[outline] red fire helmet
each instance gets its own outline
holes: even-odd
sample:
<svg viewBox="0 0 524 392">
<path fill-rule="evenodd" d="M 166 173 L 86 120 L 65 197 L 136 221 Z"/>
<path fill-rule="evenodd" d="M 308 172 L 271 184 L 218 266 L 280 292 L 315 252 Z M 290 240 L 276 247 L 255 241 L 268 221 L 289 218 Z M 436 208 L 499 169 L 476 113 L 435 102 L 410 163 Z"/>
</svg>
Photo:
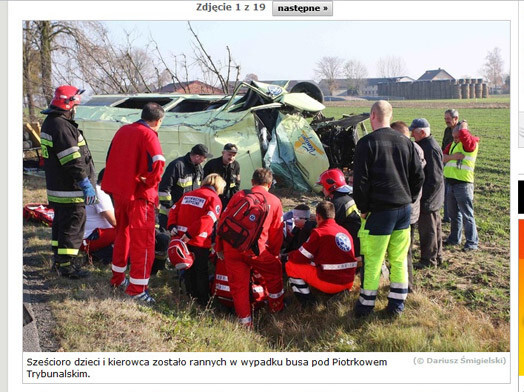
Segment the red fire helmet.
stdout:
<svg viewBox="0 0 524 392">
<path fill-rule="evenodd" d="M 55 92 L 51 105 L 59 108 L 64 110 L 68 110 L 72 109 L 75 105 L 79 105 L 81 100 L 80 95 L 85 91 L 69 85 L 64 85 L 58 87 Z"/>
<path fill-rule="evenodd" d="M 194 259 L 194 253 L 190 252 L 187 247 L 185 243 L 179 238 L 172 238 L 169 244 L 168 251 L 168 256 L 171 263 L 177 270 L 182 270 L 189 269 L 193 265 Z"/>
<path fill-rule="evenodd" d="M 323 186 L 326 191 L 332 192 L 343 186 L 347 185 L 345 179 L 343 172 L 337 168 L 335 169 L 330 169 L 325 171 L 321 174 L 317 183 Z"/>
</svg>

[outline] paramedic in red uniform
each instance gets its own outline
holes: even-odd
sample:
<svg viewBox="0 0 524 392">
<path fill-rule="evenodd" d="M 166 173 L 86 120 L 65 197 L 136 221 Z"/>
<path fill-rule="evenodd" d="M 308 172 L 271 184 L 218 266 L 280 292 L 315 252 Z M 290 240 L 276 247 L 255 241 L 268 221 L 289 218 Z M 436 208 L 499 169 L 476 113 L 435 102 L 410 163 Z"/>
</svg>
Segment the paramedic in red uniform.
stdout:
<svg viewBox="0 0 524 392">
<path fill-rule="evenodd" d="M 104 177 L 102 181 L 102 190 L 113 197 L 117 224 L 112 263 L 113 276 L 110 283 L 116 287 L 126 288 L 125 292 L 135 299 L 152 305 L 155 301 L 147 291 L 150 274 L 155 255 L 155 207 L 158 203 L 157 187 L 160 181 L 165 163 L 157 133 L 162 123 L 164 116 L 164 109 L 156 103 L 147 103 L 142 110 L 141 120 L 121 127 L 114 136 L 108 152 Z M 129 258 L 131 263 L 128 282 L 126 276 L 126 269 Z"/>
<path fill-rule="evenodd" d="M 185 283 L 188 294 L 197 300 L 200 305 L 206 306 L 209 300 L 209 280 L 208 263 L 211 245 L 211 238 L 215 224 L 220 216 L 222 205 L 219 195 L 223 194 L 226 182 L 220 175 L 213 173 L 205 177 L 199 189 L 186 193 L 170 210 L 167 225 L 173 236 L 179 237 L 187 244 L 189 251 L 194 253 L 195 258 L 192 266 L 185 273 Z"/>
<path fill-rule="evenodd" d="M 326 201 L 322 201 L 317 205 L 316 210 L 317 227 L 312 232 L 308 240 L 297 250 L 290 253 L 286 266 L 286 272 L 289 277 L 289 282 L 296 297 L 304 305 L 314 300 L 308 284 L 325 293 L 332 294 L 352 289 L 357 263 L 354 253 L 353 241 L 351 236 L 347 230 L 335 222 L 335 209 L 333 203 Z"/>
<path fill-rule="evenodd" d="M 218 236 L 216 247 L 218 256 L 224 259 L 236 313 L 241 324 L 252 328 L 251 306 L 249 296 L 249 282 L 251 268 L 255 268 L 264 278 L 268 292 L 270 312 L 277 312 L 283 309 L 283 296 L 284 292 L 283 285 L 282 266 L 278 257 L 283 240 L 283 214 L 281 202 L 277 197 L 268 192 L 273 182 L 273 174 L 269 169 L 259 168 L 253 174 L 251 191 L 263 194 L 269 206 L 269 212 L 263 224 L 263 228 L 258 242 L 259 256 L 257 256 L 251 251 L 240 252 Z M 234 206 L 239 198 L 244 198 L 244 191 L 239 191 L 230 200 L 227 206 Z"/>
</svg>

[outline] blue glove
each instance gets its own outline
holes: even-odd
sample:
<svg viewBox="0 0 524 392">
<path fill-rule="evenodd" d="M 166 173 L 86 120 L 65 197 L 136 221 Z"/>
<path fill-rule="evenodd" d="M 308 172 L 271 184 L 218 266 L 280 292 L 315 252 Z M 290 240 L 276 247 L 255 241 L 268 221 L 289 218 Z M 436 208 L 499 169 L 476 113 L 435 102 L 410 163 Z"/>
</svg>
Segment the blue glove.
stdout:
<svg viewBox="0 0 524 392">
<path fill-rule="evenodd" d="M 91 205 L 96 203 L 97 199 L 95 190 L 91 184 L 88 178 L 86 177 L 81 181 L 77 184 L 81 187 L 84 194 L 85 202 L 86 205 Z"/>
</svg>

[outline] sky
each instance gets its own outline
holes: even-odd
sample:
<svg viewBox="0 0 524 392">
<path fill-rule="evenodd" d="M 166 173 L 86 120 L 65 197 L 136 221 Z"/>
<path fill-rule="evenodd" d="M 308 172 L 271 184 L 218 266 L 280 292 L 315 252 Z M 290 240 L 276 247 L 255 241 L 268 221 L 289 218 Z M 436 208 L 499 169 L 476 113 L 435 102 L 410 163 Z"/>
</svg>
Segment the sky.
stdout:
<svg viewBox="0 0 524 392">
<path fill-rule="evenodd" d="M 380 58 L 390 56 L 403 57 L 407 70 L 406 75 L 417 80 L 426 70 L 443 68 L 455 78 L 469 77 L 480 78 L 486 55 L 496 47 L 500 48 L 504 64 L 504 72 L 509 74 L 510 54 L 510 23 L 505 21 L 322 21 L 199 21 L 191 24 L 213 59 L 226 59 L 226 46 L 230 47 L 233 57 L 241 66 L 241 80 L 248 73 L 255 73 L 260 80 L 315 79 L 316 64 L 323 56 L 336 56 L 345 60 L 356 59 L 363 63 L 368 71 L 368 77 L 380 77 L 376 65 Z M 191 46 L 192 36 L 185 21 L 131 21 L 125 22 L 105 21 L 111 36 L 116 42 L 123 42 L 124 31 L 133 32 L 137 45 L 145 44 L 150 36 L 155 39 L 164 55 L 184 53 L 189 56 L 193 53 Z"/>
</svg>

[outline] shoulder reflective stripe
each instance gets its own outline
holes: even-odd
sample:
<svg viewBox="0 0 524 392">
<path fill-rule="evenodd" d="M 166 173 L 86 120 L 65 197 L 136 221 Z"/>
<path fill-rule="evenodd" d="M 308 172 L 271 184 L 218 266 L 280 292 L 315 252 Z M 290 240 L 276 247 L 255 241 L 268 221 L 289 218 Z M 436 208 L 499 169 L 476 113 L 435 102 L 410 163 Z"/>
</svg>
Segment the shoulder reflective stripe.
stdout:
<svg viewBox="0 0 524 392">
<path fill-rule="evenodd" d="M 362 305 L 369 306 L 374 306 L 375 304 L 375 300 L 367 300 L 361 297 L 359 297 L 359 301 Z"/>
<path fill-rule="evenodd" d="M 164 162 L 166 161 L 164 156 L 162 155 L 156 155 L 152 157 L 152 162 L 160 161 L 164 161 Z"/>
<path fill-rule="evenodd" d="M 231 183 L 230 186 L 230 188 L 232 188 L 236 186 L 236 184 L 235 183 Z"/>
<path fill-rule="evenodd" d="M 250 316 L 243 318 L 239 318 L 239 322 L 242 324 L 249 324 L 253 321 L 252 320 L 251 316 Z"/>
<path fill-rule="evenodd" d="M 348 216 L 352 214 L 353 212 L 357 210 L 357 208 L 355 204 L 353 202 L 353 205 L 346 209 L 346 216 Z"/>
<path fill-rule="evenodd" d="M 388 294 L 388 298 L 398 299 L 400 300 L 404 300 L 406 299 L 408 294 L 406 293 L 399 293 L 391 292 Z"/>
<path fill-rule="evenodd" d="M 392 282 L 391 284 L 390 282 L 390 287 L 393 288 L 407 289 L 408 287 L 408 283 L 402 283 Z"/>
<path fill-rule="evenodd" d="M 78 255 L 79 250 L 78 249 L 64 248 L 58 248 L 57 253 L 60 255 Z"/>
<path fill-rule="evenodd" d="M 334 264 L 321 264 L 322 268 L 325 270 L 339 270 L 346 269 L 355 268 L 357 267 L 357 263 L 355 262 L 351 262 L 353 263 Z"/>
<path fill-rule="evenodd" d="M 300 288 L 296 286 L 292 286 L 292 290 L 293 292 L 297 292 L 303 294 L 309 294 L 311 293 L 309 287 L 301 288 Z"/>
<path fill-rule="evenodd" d="M 130 277 L 129 282 L 130 280 L 130 283 L 138 285 L 148 285 L 149 279 L 150 278 L 144 279 L 138 279 Z"/>
<path fill-rule="evenodd" d="M 46 146 L 53 147 L 53 142 L 45 139 L 41 139 L 41 144 Z"/>
<path fill-rule="evenodd" d="M 212 218 L 213 222 L 216 222 L 217 220 L 217 218 L 214 212 L 210 211 L 206 214 Z"/>
<path fill-rule="evenodd" d="M 78 146 L 85 146 L 86 144 L 85 140 L 80 141 L 78 142 Z"/>
<path fill-rule="evenodd" d="M 226 275 L 216 274 L 216 279 L 222 281 L 226 281 L 227 283 L 228 279 L 228 276 Z"/>
<path fill-rule="evenodd" d="M 229 292 L 230 291 L 230 287 L 226 285 L 219 284 L 217 283 L 215 288 L 220 290 Z"/>
<path fill-rule="evenodd" d="M 355 204 L 354 200 L 351 200 L 346 203 L 345 204 L 345 208 L 347 209 L 354 205 L 355 205 Z"/>
<path fill-rule="evenodd" d="M 207 232 L 203 232 L 199 234 L 198 237 L 206 238 L 208 237 L 208 233 Z"/>
<path fill-rule="evenodd" d="M 62 165 L 63 165 L 75 159 L 77 159 L 81 157 L 81 155 L 79 152 L 75 152 L 71 154 L 62 158 L 59 160 L 61 164 Z"/>
<path fill-rule="evenodd" d="M 315 256 L 308 251 L 302 246 L 299 248 L 299 252 L 309 259 L 313 259 L 314 257 Z"/>
<path fill-rule="evenodd" d="M 284 294 L 284 290 L 283 289 L 278 293 L 274 293 L 276 294 L 270 293 L 268 293 L 268 296 L 273 299 L 276 299 L 280 297 Z"/>
<path fill-rule="evenodd" d="M 83 134 L 79 134 L 78 139 L 77 138 L 78 142 L 80 142 L 85 141 L 82 135 Z"/>
<path fill-rule="evenodd" d="M 302 279 L 296 278 L 291 278 L 290 276 L 289 281 L 290 283 L 300 285 L 304 285 L 305 283 L 306 282 Z"/>
<path fill-rule="evenodd" d="M 47 189 L 47 194 L 52 196 L 61 197 L 83 197 L 83 192 L 81 191 L 56 191 Z"/>
<path fill-rule="evenodd" d="M 54 247 L 58 247 L 58 241 L 52 240 L 51 242 L 51 246 Z"/>
<path fill-rule="evenodd" d="M 365 295 L 368 296 L 376 296 L 378 291 L 376 290 L 370 290 L 362 289 L 361 288 L 360 293 Z"/>
<path fill-rule="evenodd" d="M 170 210 L 161 208 L 159 210 L 159 214 L 166 215 L 168 215 L 168 211 Z"/>
<path fill-rule="evenodd" d="M 61 159 L 75 152 L 79 151 L 79 147 L 78 146 L 74 146 L 57 153 L 57 157 L 60 159 Z"/>
<path fill-rule="evenodd" d="M 187 232 L 188 228 L 186 226 L 182 226 L 178 225 L 176 227 L 178 231 L 185 232 Z"/>
<path fill-rule="evenodd" d="M 125 273 L 127 268 L 128 267 L 120 267 L 113 264 L 112 263 L 111 267 L 113 271 L 120 273 Z"/>
<path fill-rule="evenodd" d="M 44 132 L 41 132 L 40 137 L 41 139 L 45 139 L 52 142 L 53 139 L 52 136 Z"/>
</svg>

